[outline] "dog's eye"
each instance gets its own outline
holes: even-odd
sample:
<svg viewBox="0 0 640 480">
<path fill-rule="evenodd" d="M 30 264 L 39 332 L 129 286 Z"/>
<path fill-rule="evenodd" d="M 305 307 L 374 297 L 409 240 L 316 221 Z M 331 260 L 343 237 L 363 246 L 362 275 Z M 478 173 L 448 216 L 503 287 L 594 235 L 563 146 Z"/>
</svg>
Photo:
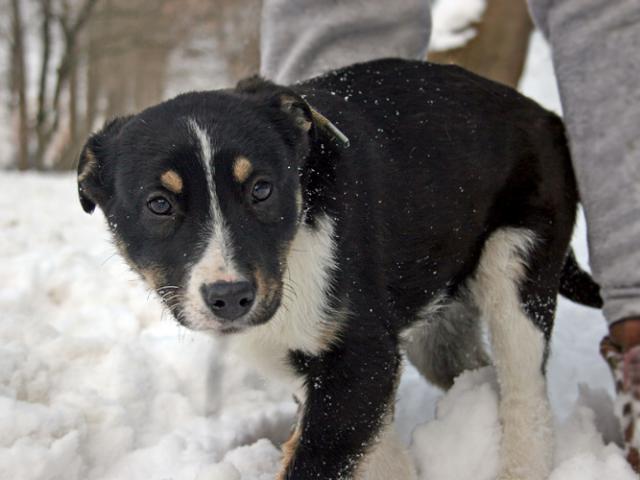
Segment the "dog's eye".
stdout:
<svg viewBox="0 0 640 480">
<path fill-rule="evenodd" d="M 157 196 L 152 198 L 147 202 L 147 206 L 151 212 L 157 215 L 169 215 L 172 210 L 172 206 L 170 202 L 165 197 Z"/>
<path fill-rule="evenodd" d="M 272 185 L 269 181 L 260 180 L 255 183 L 252 189 L 252 196 L 255 202 L 259 202 L 264 201 L 269 198 L 272 192 Z"/>
</svg>

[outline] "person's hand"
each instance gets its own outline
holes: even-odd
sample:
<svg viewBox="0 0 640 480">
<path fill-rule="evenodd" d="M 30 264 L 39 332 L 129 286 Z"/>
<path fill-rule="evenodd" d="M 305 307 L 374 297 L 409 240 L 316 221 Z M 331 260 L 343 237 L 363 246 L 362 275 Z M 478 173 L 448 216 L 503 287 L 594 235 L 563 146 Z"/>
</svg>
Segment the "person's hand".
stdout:
<svg viewBox="0 0 640 480">
<path fill-rule="evenodd" d="M 631 348 L 640 344 L 640 317 L 635 317 L 622 320 L 615 323 L 610 327 L 610 338 L 612 342 L 624 352 Z"/>
</svg>

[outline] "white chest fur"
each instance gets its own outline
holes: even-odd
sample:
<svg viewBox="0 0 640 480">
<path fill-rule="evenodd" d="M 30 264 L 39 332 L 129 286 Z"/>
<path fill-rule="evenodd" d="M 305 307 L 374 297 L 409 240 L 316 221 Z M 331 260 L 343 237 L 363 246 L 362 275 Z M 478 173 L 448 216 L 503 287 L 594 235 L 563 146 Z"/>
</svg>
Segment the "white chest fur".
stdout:
<svg viewBox="0 0 640 480">
<path fill-rule="evenodd" d="M 330 281 L 335 264 L 333 232 L 334 228 L 331 220 L 325 217 L 318 220 L 316 229 L 312 229 L 303 225 L 299 229 L 291 245 L 287 259 L 287 268 L 282 279 L 286 285 L 281 306 L 271 320 L 264 324 L 235 335 L 229 339 L 230 351 L 244 361 L 248 361 L 260 373 L 270 378 L 276 377 L 290 384 L 294 390 L 298 390 L 302 382 L 288 364 L 287 355 L 290 350 L 298 350 L 311 355 L 317 355 L 327 348 L 338 333 L 338 320 L 328 309 L 328 300 Z"/>
</svg>

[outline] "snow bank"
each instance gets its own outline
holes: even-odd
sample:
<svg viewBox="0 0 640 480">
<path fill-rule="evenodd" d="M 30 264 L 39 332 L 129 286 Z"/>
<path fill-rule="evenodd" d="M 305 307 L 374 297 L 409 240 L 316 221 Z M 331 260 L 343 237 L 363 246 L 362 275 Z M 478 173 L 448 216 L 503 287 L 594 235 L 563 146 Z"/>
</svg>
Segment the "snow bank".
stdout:
<svg viewBox="0 0 640 480">
<path fill-rule="evenodd" d="M 411 449 L 422 480 L 457 480 L 471 478 L 475 480 L 494 480 L 499 467 L 500 424 L 498 414 L 498 389 L 493 368 L 486 368 L 481 370 L 462 374 L 451 389 L 438 402 L 435 419 L 418 427 L 414 433 Z M 582 389 L 583 397 L 576 405 L 570 417 L 556 426 L 555 435 L 556 444 L 555 467 L 549 480 L 632 480 L 637 478 L 625 461 L 619 448 L 614 444 L 607 444 L 598 430 L 596 413 L 584 404 L 591 402 L 605 409 L 600 414 L 609 421 L 616 422 L 611 412 L 613 407 L 609 397 L 587 389 Z"/>
<path fill-rule="evenodd" d="M 144 479 L 239 478 L 260 478 L 255 472 L 275 472 L 279 453 L 274 446 L 285 438 L 295 413 L 295 405 L 283 392 L 265 390 L 252 374 L 222 357 L 222 348 L 210 339 L 179 329 L 162 311 L 158 303 L 115 254 L 108 237 L 101 214 L 88 216 L 79 208 L 72 175 L 44 176 L 2 173 L 0 177 L 0 224 L 3 232 L 0 247 L 0 478 L 31 479 Z"/>
<path fill-rule="evenodd" d="M 435 419 L 419 427 L 415 432 L 412 453 L 422 478 L 433 480 L 457 480 L 471 478 L 475 480 L 493 480 L 498 472 L 498 458 L 500 435 L 495 378 L 490 368 L 474 372 L 467 372 L 460 376 L 446 395 L 438 402 Z"/>
</svg>

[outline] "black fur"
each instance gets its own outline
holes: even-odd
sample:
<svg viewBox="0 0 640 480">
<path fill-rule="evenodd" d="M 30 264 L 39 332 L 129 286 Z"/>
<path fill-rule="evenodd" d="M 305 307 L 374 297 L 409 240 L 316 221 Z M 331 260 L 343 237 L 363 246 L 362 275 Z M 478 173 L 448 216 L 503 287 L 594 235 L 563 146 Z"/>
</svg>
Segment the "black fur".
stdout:
<svg viewBox="0 0 640 480">
<path fill-rule="evenodd" d="M 184 287 L 191 266 L 202 256 L 206 234 L 201 227 L 212 221 L 206 183 L 192 136 L 183 121 L 192 117 L 207 128 L 215 145 L 216 189 L 242 274 L 254 282 L 258 270 L 274 283 L 274 299 L 241 327 L 267 322 L 280 305 L 286 249 L 299 228 L 319 228 L 320 217 L 333 220 L 336 266 L 332 274 L 326 311 L 349 311 L 335 321 L 342 322 L 338 338 L 319 356 L 291 350 L 288 361 L 306 379 L 307 397 L 302 410 L 300 441 L 285 474 L 286 479 L 345 478 L 353 473 L 392 407 L 399 369 L 400 333 L 418 319 L 420 310 L 437 297 L 459 299 L 476 269 L 484 243 L 498 228 L 526 228 L 537 236 L 524 284 L 520 286 L 522 301 L 533 322 L 549 337 L 563 268 L 574 223 L 578 196 L 561 119 L 514 91 L 453 66 L 390 59 L 354 65 L 290 87 L 281 87 L 254 77 L 229 90 L 186 94 L 109 125 L 87 143 L 98 165 L 80 184 L 82 205 L 89 212 L 96 202 L 103 209 L 125 254 L 138 271 L 160 266 L 162 284 Z M 262 206 L 248 201 L 246 187 L 230 181 L 231 164 L 239 154 L 252 160 L 256 176 L 269 177 L 275 186 L 275 196 Z M 146 208 L 147 198 L 160 190 L 174 205 L 173 215 L 156 219 Z M 186 182 L 183 194 L 163 191 L 156 178 L 168 168 L 177 171 Z M 350 139 L 347 149 L 314 120 L 311 106 L 328 118 Z M 167 300 L 179 320 L 188 324 L 184 306 L 177 300 Z M 596 305 L 597 287 L 588 296 L 576 295 L 577 300 Z M 302 186 L 303 215 L 295 209 L 296 190 Z M 563 291 L 571 293 L 572 274 L 563 277 Z"/>
</svg>

